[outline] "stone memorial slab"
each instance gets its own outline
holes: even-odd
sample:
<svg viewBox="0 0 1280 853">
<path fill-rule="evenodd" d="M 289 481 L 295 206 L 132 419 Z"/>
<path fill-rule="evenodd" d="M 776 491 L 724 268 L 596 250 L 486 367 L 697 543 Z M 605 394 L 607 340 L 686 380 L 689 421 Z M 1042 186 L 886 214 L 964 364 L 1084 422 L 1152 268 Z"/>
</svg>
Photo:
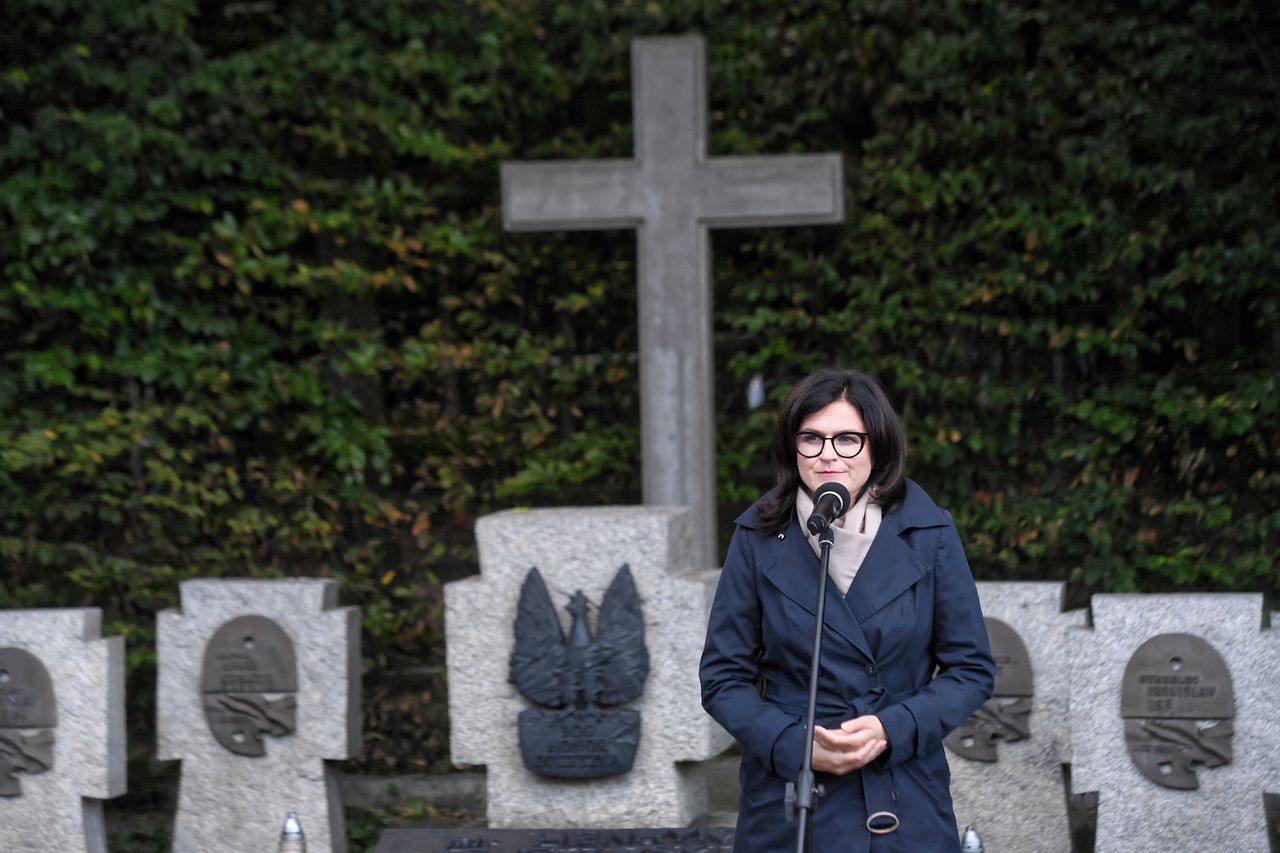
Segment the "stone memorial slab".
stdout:
<svg viewBox="0 0 1280 853">
<path fill-rule="evenodd" d="M 0 610 L 0 849 L 6 853 L 42 853 L 70 851 L 105 853 L 106 839 L 102 801 L 126 792 L 126 742 L 124 704 L 124 641 L 122 637 L 101 638 L 101 611 L 93 609 Z"/>
<path fill-rule="evenodd" d="M 281 579 L 277 580 L 188 580 L 180 586 L 180 609 L 163 610 L 158 617 L 157 642 L 158 672 L 157 721 L 159 758 L 183 761 L 172 849 L 181 853 L 276 850 L 284 817 L 293 812 L 304 827 L 310 853 L 342 853 L 348 849 L 336 767 L 330 763 L 352 757 L 361 749 L 359 614 L 355 607 L 337 607 L 338 582 L 325 579 Z"/>
<path fill-rule="evenodd" d="M 515 830 L 465 829 L 389 829 L 382 835 L 374 853 L 470 853 L 477 851 L 492 853 L 642 853 L 729 853 L 733 850 L 734 832 L 732 828 L 710 828 L 573 829 Z"/>
<path fill-rule="evenodd" d="M 693 515 L 688 509 L 657 507 L 595 507 L 503 512 L 479 519 L 476 530 L 482 574 L 446 585 L 446 630 L 452 758 L 458 764 L 487 766 L 487 823 L 494 828 L 548 829 L 553 828 L 682 827 L 706 811 L 706 786 L 699 768 L 688 763 L 714 758 L 731 740 L 701 709 L 697 667 L 717 571 L 699 570 Z M 607 740 L 633 714 L 638 723 L 632 768 L 608 767 L 608 775 L 579 779 L 536 762 L 532 770 L 522 758 L 521 730 L 532 716 L 550 727 L 563 709 L 581 714 L 546 748 L 559 751 L 562 764 L 595 765 L 613 752 Z M 536 630 L 529 627 L 530 619 L 543 620 Z M 530 646 L 529 635 L 544 638 Z"/>
<path fill-rule="evenodd" d="M 1070 759 L 1069 686 L 1072 653 L 1067 640 L 1087 621 L 1084 610 L 1062 612 L 1064 584 L 1057 582 L 978 582 L 977 587 L 998 668 L 995 696 L 945 741 L 952 775 L 951 789 L 959 827 L 976 826 L 987 850 L 1026 853 L 1060 853 L 1071 849 L 1063 767 Z"/>
<path fill-rule="evenodd" d="M 1262 630 L 1262 595 L 1205 593 L 1169 595 L 1096 595 L 1092 601 L 1093 628 L 1077 630 L 1071 674 L 1072 786 L 1075 793 L 1098 792 L 1097 853 L 1160 853 L 1182 849 L 1266 851 L 1268 844 L 1263 794 L 1280 790 L 1280 738 L 1276 738 L 1276 674 L 1280 647 L 1275 629 Z"/>
<path fill-rule="evenodd" d="M 511 230 L 637 229 L 643 499 L 647 505 L 693 506 L 699 523 L 695 543 L 698 566 L 716 566 L 714 384 L 710 228 L 840 223 L 843 219 L 842 161 L 838 154 L 737 157 L 707 157 L 705 45 L 700 36 L 639 38 L 632 41 L 634 159 L 503 163 L 501 176 L 504 225 Z"/>
</svg>

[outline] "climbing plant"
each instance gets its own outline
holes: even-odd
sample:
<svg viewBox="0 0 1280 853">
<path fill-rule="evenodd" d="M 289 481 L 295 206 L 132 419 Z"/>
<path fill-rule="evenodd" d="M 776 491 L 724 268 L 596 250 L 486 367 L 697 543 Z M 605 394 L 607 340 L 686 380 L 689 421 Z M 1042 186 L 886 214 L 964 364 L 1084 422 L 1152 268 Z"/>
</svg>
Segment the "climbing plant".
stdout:
<svg viewBox="0 0 1280 853">
<path fill-rule="evenodd" d="M 713 233 L 720 531 L 770 482 L 763 456 L 774 412 L 790 384 L 821 363 L 856 365 L 882 378 L 909 428 L 913 475 L 955 516 L 980 579 L 1063 579 L 1077 605 L 1094 591 L 1259 590 L 1275 596 L 1280 545 L 1280 205 L 1280 19 L 1258 2 L 1004 0 L 558 3 L 365 1 L 15 0 L 0 39 L 0 607 L 98 606 L 129 647 L 133 802 L 161 799 L 174 778 L 151 759 L 155 616 L 188 577 L 334 576 L 364 619 L 366 751 L 352 771 L 422 771 L 448 768 L 441 583 L 476 570 L 473 520 L 501 507 L 639 501 L 634 237 L 628 232 L 510 234 L 501 228 L 498 164 L 509 159 L 631 156 L 629 42 L 637 36 L 698 30 L 707 38 L 712 155 L 831 151 L 844 155 L 847 219 L 842 226 Z M 747 406 L 744 387 L 758 375 L 767 391 L 761 408 Z"/>
</svg>

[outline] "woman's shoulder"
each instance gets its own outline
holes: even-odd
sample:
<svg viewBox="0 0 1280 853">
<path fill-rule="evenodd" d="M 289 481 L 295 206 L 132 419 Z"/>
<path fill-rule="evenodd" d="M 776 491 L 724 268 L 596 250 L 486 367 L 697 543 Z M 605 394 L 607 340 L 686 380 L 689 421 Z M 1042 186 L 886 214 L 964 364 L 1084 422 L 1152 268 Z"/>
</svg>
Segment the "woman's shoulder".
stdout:
<svg viewBox="0 0 1280 853">
<path fill-rule="evenodd" d="M 886 520 L 891 519 L 900 525 L 901 529 L 952 525 L 952 521 L 949 513 L 939 507 L 927 492 L 916 481 L 908 479 L 906 492 L 902 502 L 890 513 L 885 516 Z"/>
<path fill-rule="evenodd" d="M 739 529 L 758 531 L 763 530 L 760 518 L 760 508 L 772 500 L 776 488 L 769 490 L 763 494 L 735 519 L 735 523 Z"/>
</svg>

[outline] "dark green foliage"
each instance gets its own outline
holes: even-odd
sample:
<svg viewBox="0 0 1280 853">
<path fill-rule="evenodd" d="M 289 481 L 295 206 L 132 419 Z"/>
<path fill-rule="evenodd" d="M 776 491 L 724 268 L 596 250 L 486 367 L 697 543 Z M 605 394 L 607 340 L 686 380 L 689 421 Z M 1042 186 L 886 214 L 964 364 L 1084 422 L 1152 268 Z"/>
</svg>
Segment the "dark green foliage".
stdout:
<svg viewBox="0 0 1280 853">
<path fill-rule="evenodd" d="M 1068 579 L 1076 603 L 1095 590 L 1277 590 L 1280 522 L 1280 205 L 1280 20 L 1265 2 L 963 0 L 823 2 L 265 2 L 15 0 L 0 38 L 0 607 L 101 606 L 130 646 L 131 797 L 149 797 L 172 782 L 150 763 L 155 611 L 175 604 L 178 580 L 193 576 L 334 575 L 364 615 L 366 748 L 358 769 L 410 771 L 448 767 L 440 582 L 474 570 L 473 519 L 502 507 L 639 500 L 634 237 L 625 232 L 513 235 L 501 231 L 497 166 L 504 159 L 631 155 L 629 40 L 638 35 L 699 30 L 707 37 L 713 155 L 838 150 L 846 155 L 849 221 L 842 227 L 716 232 L 714 246 L 722 526 L 770 481 L 761 461 L 773 410 L 792 381 L 827 360 L 863 367 L 884 379 L 909 425 L 915 476 L 954 512 L 980 578 Z M 748 413 L 741 390 L 757 371 L 767 379 L 769 405 Z"/>
</svg>

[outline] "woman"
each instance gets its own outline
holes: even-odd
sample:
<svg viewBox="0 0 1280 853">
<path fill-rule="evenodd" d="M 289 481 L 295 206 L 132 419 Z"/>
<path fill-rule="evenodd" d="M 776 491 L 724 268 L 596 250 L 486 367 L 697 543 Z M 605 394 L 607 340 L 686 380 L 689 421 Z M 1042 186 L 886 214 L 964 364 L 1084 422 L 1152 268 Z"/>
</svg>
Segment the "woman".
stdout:
<svg viewBox="0 0 1280 853">
<path fill-rule="evenodd" d="M 785 820 L 785 786 L 796 779 L 801 767 L 819 565 L 817 542 L 801 525 L 813 511 L 812 492 L 825 482 L 842 483 L 855 501 L 837 523 L 830 564 L 813 745 L 813 767 L 824 790 L 812 820 L 813 851 L 930 853 L 960 849 L 941 739 L 991 696 L 995 670 L 973 579 L 952 519 L 906 476 L 906 440 L 896 414 L 878 383 L 860 372 L 827 369 L 801 380 L 784 401 L 771 450 L 777 485 L 739 517 L 711 611 L 700 673 L 704 708 L 744 746 L 735 852 L 769 853 L 794 849 L 796 824 Z"/>
</svg>

